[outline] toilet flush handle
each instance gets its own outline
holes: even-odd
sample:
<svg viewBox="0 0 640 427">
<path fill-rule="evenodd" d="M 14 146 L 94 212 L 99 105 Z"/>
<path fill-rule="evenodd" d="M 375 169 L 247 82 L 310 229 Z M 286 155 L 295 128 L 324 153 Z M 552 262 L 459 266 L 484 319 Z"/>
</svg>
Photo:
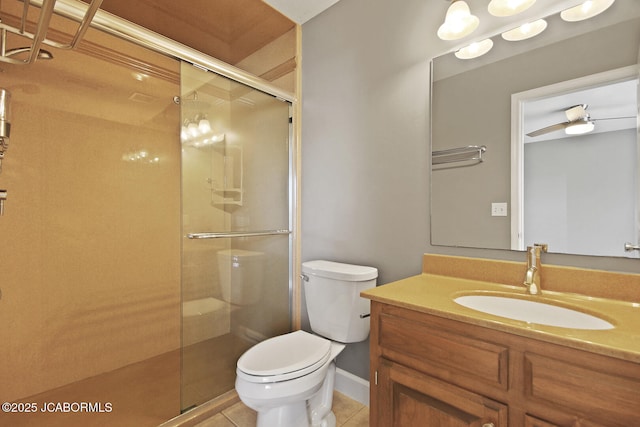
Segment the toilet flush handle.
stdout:
<svg viewBox="0 0 640 427">
<path fill-rule="evenodd" d="M 301 274 L 300 276 L 301 280 L 308 282 L 309 281 L 309 277 L 306 275 L 305 274 Z"/>
</svg>

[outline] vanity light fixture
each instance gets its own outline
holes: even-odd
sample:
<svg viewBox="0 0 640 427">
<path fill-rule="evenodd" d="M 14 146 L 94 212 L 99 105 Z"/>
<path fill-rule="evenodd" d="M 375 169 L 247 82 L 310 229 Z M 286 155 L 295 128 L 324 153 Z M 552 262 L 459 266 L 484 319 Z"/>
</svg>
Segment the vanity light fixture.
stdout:
<svg viewBox="0 0 640 427">
<path fill-rule="evenodd" d="M 488 6 L 488 10 L 491 15 L 498 17 L 505 17 L 514 15 L 519 13 L 527 9 L 532 6 L 535 2 L 535 0 L 491 0 Z"/>
<path fill-rule="evenodd" d="M 565 133 L 568 135 L 579 135 L 587 133 L 593 131 L 595 127 L 594 123 L 588 116 L 581 119 L 572 122 L 565 127 Z"/>
<path fill-rule="evenodd" d="M 479 20 L 476 16 L 471 15 L 469 7 L 464 0 L 453 0 L 447 11 L 444 23 L 439 28 L 437 32 L 438 37 L 443 40 L 458 40 L 472 33 L 479 26 Z"/>
<path fill-rule="evenodd" d="M 493 41 L 490 39 L 486 39 L 481 41 L 475 42 L 455 52 L 455 56 L 460 59 L 471 59 L 476 58 L 485 54 L 493 47 Z"/>
<path fill-rule="evenodd" d="M 582 4 L 566 10 L 562 11 L 560 15 L 563 20 L 569 22 L 573 22 L 585 20 L 593 17 L 603 12 L 613 4 L 615 0 L 587 0 Z"/>
<path fill-rule="evenodd" d="M 531 38 L 543 32 L 547 27 L 547 23 L 545 19 L 541 19 L 528 23 L 526 23 L 517 28 L 502 33 L 502 39 L 509 41 L 520 41 Z"/>
</svg>

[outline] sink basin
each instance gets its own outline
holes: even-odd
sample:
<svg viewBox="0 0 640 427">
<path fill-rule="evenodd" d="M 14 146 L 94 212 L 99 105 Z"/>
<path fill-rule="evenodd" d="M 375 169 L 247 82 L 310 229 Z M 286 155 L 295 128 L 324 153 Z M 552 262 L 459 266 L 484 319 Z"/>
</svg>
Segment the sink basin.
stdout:
<svg viewBox="0 0 640 427">
<path fill-rule="evenodd" d="M 613 325 L 607 321 L 595 316 L 571 309 L 543 302 L 522 299 L 510 297 L 489 295 L 466 295 L 453 299 L 456 303 L 474 310 L 497 316 L 536 324 L 575 329 L 599 330 L 614 329 Z"/>
</svg>

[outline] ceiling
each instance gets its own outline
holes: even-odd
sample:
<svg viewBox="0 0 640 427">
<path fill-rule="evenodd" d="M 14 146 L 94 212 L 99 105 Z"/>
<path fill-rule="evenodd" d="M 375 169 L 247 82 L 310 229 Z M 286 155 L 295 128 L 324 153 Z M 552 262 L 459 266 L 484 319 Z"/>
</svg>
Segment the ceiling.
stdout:
<svg viewBox="0 0 640 427">
<path fill-rule="evenodd" d="M 103 0 L 101 9 L 151 30 L 230 64 L 235 65 L 244 59 L 289 31 L 320 13 L 339 0 L 179 0 Z M 89 4 L 91 0 L 82 0 Z"/>
<path fill-rule="evenodd" d="M 261 0 L 185 0 L 181 1 L 169 0 L 104 0 L 101 9 L 153 31 L 232 65 L 236 64 L 289 31 L 295 28 L 296 23 Z M 312 3 L 315 0 L 305 0 Z"/>
<path fill-rule="evenodd" d="M 325 10 L 340 0 L 263 0 L 284 15 L 298 24 L 302 24 Z"/>
</svg>

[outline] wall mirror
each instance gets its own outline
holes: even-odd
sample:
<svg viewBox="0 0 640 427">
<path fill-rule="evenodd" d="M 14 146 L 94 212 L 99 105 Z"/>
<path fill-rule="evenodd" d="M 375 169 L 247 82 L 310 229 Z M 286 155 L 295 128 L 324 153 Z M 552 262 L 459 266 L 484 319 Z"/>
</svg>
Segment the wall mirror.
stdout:
<svg viewBox="0 0 640 427">
<path fill-rule="evenodd" d="M 617 0 L 604 13 L 584 21 L 566 22 L 558 13 L 544 17 L 548 27 L 540 34 L 524 41 L 506 41 L 500 33 L 492 37 L 493 48 L 481 57 L 463 60 L 450 53 L 432 60 L 431 121 L 432 166 L 431 179 L 431 244 L 436 245 L 521 250 L 534 242 L 549 243 L 549 252 L 638 258 L 639 250 L 625 250 L 625 243 L 638 246 L 640 221 L 640 180 L 638 172 L 638 60 L 640 48 L 640 3 L 636 0 Z M 567 135 L 578 122 L 593 126 L 590 132 L 578 135 Z M 465 152 L 464 147 L 479 147 Z"/>
</svg>

